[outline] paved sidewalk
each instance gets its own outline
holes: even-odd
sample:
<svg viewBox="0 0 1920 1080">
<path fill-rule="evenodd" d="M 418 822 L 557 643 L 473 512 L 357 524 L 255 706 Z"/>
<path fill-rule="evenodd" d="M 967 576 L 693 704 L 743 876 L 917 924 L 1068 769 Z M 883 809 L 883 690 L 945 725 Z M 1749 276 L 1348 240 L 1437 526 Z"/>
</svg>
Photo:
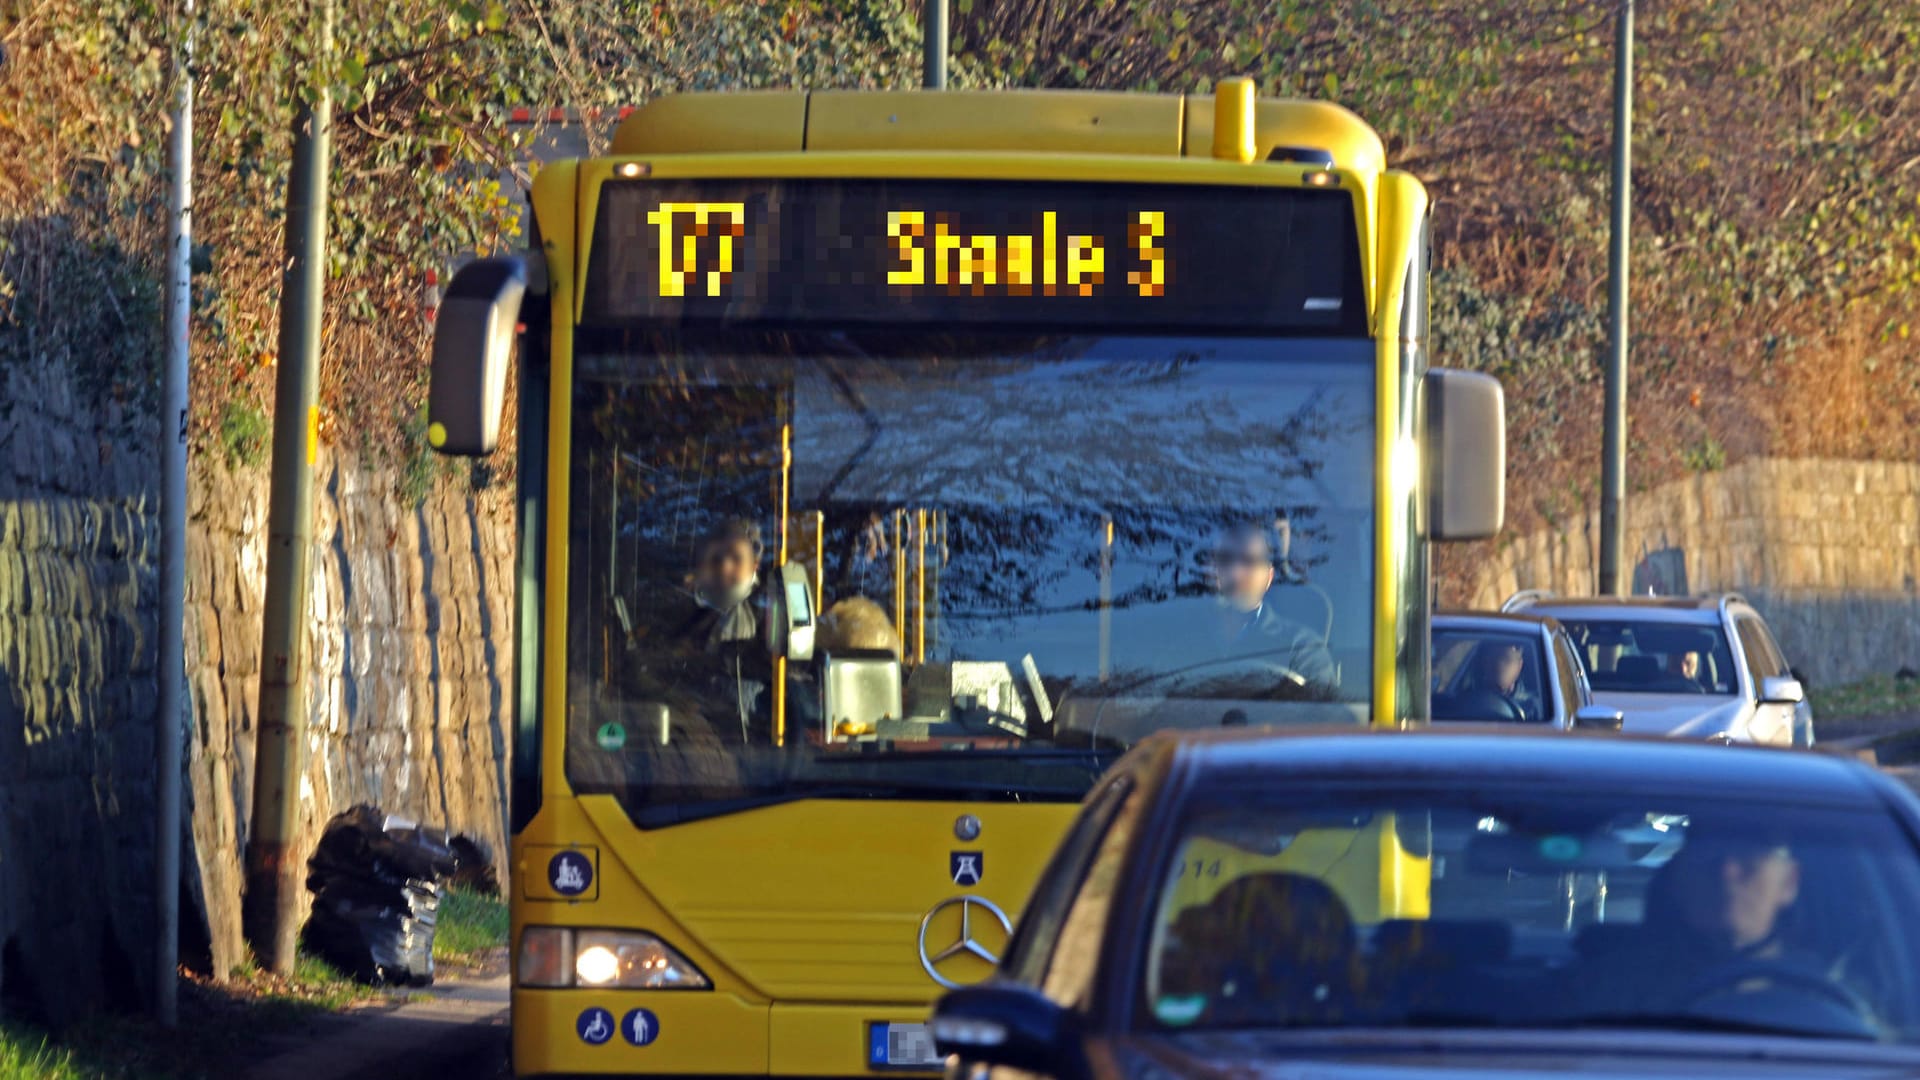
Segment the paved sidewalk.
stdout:
<svg viewBox="0 0 1920 1080">
<path fill-rule="evenodd" d="M 315 1030 L 305 1044 L 260 1062 L 242 1074 L 252 1080 L 354 1080 L 362 1077 L 401 1080 L 410 1078 L 477 1077 L 498 1075 L 500 1070 L 492 1064 L 504 1060 L 509 1002 L 509 977 L 502 975 L 475 982 L 448 982 L 432 987 L 430 1000 L 411 1001 L 392 1010 L 339 1016 Z"/>
</svg>

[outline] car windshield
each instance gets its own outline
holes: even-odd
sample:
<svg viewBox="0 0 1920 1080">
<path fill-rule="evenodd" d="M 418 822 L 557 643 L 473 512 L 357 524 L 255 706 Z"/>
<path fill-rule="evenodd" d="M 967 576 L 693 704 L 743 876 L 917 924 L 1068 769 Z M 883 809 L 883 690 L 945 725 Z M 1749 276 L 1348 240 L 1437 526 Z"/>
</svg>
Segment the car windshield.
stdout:
<svg viewBox="0 0 1920 1080">
<path fill-rule="evenodd" d="M 1432 719 L 1441 721 L 1452 720 L 1537 723 L 1552 720 L 1554 704 L 1545 683 L 1547 658 L 1540 634 L 1462 627 L 1435 627 L 1433 633 Z"/>
<path fill-rule="evenodd" d="M 1622 619 L 1561 618 L 1573 639 L 1593 691 L 1659 694 L 1698 694 L 1728 696 L 1738 694 L 1738 681 L 1727 637 L 1718 622 L 1639 621 Z"/>
<path fill-rule="evenodd" d="M 1878 813 L 1670 798 L 1586 797 L 1560 790 L 1507 795 L 1496 790 L 1415 796 L 1351 791 L 1294 802 L 1224 790 L 1187 818 L 1159 899 L 1141 984 L 1143 1023 L 1154 1029 L 1401 1027 L 1632 1027 L 1768 1031 L 1846 1039 L 1920 1041 L 1920 932 L 1910 917 L 1920 902 L 1920 864 L 1910 840 Z M 1378 910 L 1380 836 L 1389 834 L 1430 857 L 1403 856 L 1399 886 L 1430 876 L 1423 916 L 1366 922 L 1353 913 Z"/>
<path fill-rule="evenodd" d="M 1173 726 L 1363 719 L 1370 698 L 1374 349 L 1358 340 L 725 330 L 581 332 L 574 375 L 569 548 L 568 775 L 576 791 L 618 794 L 643 826 L 794 798 L 871 796 L 1078 799 L 1113 756 L 1150 731 Z"/>
</svg>

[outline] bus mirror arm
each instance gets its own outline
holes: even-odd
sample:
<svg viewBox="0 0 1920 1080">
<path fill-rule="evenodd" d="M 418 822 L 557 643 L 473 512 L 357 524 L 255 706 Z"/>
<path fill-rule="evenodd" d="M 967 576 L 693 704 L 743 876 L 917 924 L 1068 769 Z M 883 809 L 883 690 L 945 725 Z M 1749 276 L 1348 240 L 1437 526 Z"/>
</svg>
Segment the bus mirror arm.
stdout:
<svg viewBox="0 0 1920 1080">
<path fill-rule="evenodd" d="M 1497 379 L 1481 373 L 1433 367 L 1425 377 L 1426 433 L 1422 456 L 1429 493 L 1428 514 L 1429 536 L 1436 541 L 1476 540 L 1494 537 L 1504 525 L 1505 427 L 1503 391 Z"/>
<path fill-rule="evenodd" d="M 432 352 L 428 409 L 428 438 L 432 449 L 447 455 L 480 456 L 491 453 L 498 444 L 508 369 L 524 296 L 529 291 L 530 275 L 526 260 L 510 256 L 472 260 L 454 274 L 436 315 Z"/>
</svg>

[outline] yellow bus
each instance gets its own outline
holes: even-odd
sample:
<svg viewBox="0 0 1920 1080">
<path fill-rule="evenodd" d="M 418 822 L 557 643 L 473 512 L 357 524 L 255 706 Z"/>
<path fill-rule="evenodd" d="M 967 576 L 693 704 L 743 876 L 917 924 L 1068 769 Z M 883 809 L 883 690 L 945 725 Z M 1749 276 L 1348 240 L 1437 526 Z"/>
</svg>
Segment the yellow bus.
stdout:
<svg viewBox="0 0 1920 1080">
<path fill-rule="evenodd" d="M 664 97 L 623 119 L 606 157 L 546 164 L 533 183 L 530 251 L 468 263 L 448 284 L 434 342 L 428 439 L 444 454 L 485 455 L 499 442 L 508 370 L 517 355 L 519 563 L 512 789 L 513 1060 L 516 1074 L 858 1075 L 937 1067 L 922 1021 L 937 992 L 985 978 L 1075 806 L 1130 743 L 1164 727 L 1328 721 L 1398 726 L 1425 718 L 1429 541 L 1490 536 L 1501 520 L 1504 438 L 1499 386 L 1487 377 L 1429 367 L 1425 349 L 1428 197 L 1414 177 L 1386 168 L 1380 138 L 1350 112 L 1327 103 L 1259 99 L 1243 78 L 1204 96 L 1050 92 L 760 92 Z M 1388 831 L 1319 846 L 1361 916 L 1424 911 L 1424 860 Z"/>
</svg>

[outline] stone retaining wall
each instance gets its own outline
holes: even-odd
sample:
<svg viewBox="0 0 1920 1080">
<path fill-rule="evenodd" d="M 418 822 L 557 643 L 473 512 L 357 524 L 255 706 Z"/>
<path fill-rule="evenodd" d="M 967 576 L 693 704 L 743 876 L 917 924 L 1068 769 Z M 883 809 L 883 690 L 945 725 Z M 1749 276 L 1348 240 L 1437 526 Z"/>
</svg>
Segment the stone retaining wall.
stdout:
<svg viewBox="0 0 1920 1080">
<path fill-rule="evenodd" d="M 105 1004 L 138 1005 L 150 984 L 157 566 L 156 435 L 150 424 L 123 425 L 115 411 L 75 401 L 67 377 L 12 369 L 0 380 L 0 700 L 0 997 L 56 1023 Z M 308 767 L 300 790 L 303 849 L 309 850 L 331 814 L 366 801 L 471 836 L 492 854 L 500 880 L 507 880 L 504 791 L 509 740 L 504 725 L 511 675 L 512 510 L 509 491 L 468 492 L 447 483 L 417 507 L 404 504 L 391 471 L 365 468 L 351 454 L 323 452 L 317 468 L 308 704 Z M 201 459 L 190 476 L 187 589 L 186 845 L 183 852 L 183 956 L 224 974 L 243 961 L 240 904 L 259 678 L 268 488 L 265 469 L 230 471 Z"/>
<path fill-rule="evenodd" d="M 1629 497 L 1625 552 L 1641 592 L 1651 583 L 1661 591 L 1740 591 L 1764 613 L 1794 666 L 1816 682 L 1848 681 L 1920 663 L 1920 464 L 1818 460 L 1753 459 L 1718 472 L 1700 474 Z M 1596 587 L 1599 515 L 1595 512 L 1552 529 L 1506 540 L 1448 592 L 1475 607 L 1495 606 L 1519 588 L 1544 588 L 1566 595 L 1590 594 Z"/>
</svg>

